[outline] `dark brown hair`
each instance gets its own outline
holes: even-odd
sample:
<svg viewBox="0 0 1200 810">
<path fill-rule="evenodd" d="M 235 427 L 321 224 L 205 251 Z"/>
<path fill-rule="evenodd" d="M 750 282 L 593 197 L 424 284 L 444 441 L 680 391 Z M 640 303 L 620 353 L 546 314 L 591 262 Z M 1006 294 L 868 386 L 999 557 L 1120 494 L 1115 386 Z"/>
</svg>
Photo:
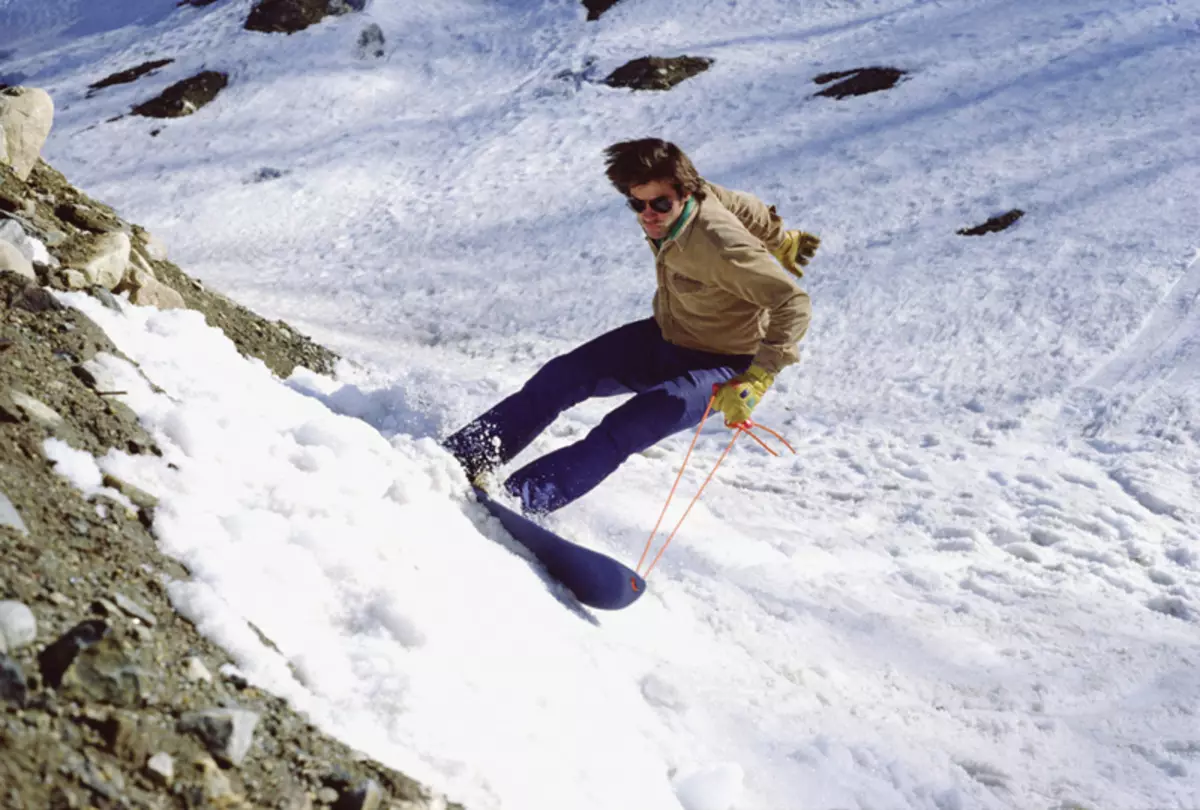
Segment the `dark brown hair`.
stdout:
<svg viewBox="0 0 1200 810">
<path fill-rule="evenodd" d="M 689 157 L 675 144 L 656 138 L 647 138 L 613 144 L 605 149 L 606 175 L 615 188 L 623 195 L 628 195 L 631 187 L 659 180 L 671 182 L 680 198 L 690 193 L 698 199 L 704 199 L 703 181 Z"/>
</svg>

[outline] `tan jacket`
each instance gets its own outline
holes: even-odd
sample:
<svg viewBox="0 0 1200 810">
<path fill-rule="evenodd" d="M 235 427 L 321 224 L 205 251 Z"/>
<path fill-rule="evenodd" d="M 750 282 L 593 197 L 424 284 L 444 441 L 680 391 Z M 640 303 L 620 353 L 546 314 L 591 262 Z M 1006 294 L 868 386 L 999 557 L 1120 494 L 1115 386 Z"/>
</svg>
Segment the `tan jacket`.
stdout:
<svg viewBox="0 0 1200 810">
<path fill-rule="evenodd" d="M 686 221 L 659 247 L 647 239 L 656 256 L 657 288 L 652 309 L 665 340 L 680 346 L 723 354 L 754 355 L 754 362 L 773 374 L 798 361 L 798 344 L 807 331 L 811 313 L 810 297 L 798 286 L 797 279 L 781 267 L 769 252 L 782 242 L 783 224 L 774 209 L 752 196 L 705 183 L 706 199 L 695 201 Z"/>
</svg>

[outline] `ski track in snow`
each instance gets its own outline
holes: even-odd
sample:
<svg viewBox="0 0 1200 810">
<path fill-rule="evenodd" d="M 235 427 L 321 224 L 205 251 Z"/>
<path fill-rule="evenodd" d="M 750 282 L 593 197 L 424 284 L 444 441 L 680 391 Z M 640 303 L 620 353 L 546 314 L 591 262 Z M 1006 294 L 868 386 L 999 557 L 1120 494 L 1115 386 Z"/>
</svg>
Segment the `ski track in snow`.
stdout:
<svg viewBox="0 0 1200 810">
<path fill-rule="evenodd" d="M 505 739 L 517 759 L 560 756 L 564 775 L 546 795 L 588 791 L 580 806 L 626 806 L 630 794 L 663 798 L 671 775 L 686 810 L 711 810 L 680 785 L 690 768 L 701 785 L 746 782 L 736 808 L 850 808 L 1199 807 L 1200 464 L 1196 452 L 1198 242 L 1200 14 L 1194 3 L 883 0 L 879 2 L 623 2 L 589 25 L 575 1 L 385 3 L 285 38 L 240 31 L 250 0 L 176 11 L 146 0 L 111 8 L 64 0 L 0 4 L 2 76 L 47 87 L 59 109 L 46 157 L 81 187 L 166 240 L 181 267 L 270 317 L 283 317 L 358 362 L 334 382 L 291 381 L 306 398 L 365 421 L 390 440 L 411 491 L 446 496 L 440 462 L 408 446 L 454 427 L 517 386 L 541 361 L 649 309 L 652 261 L 600 170 L 600 149 L 615 140 L 653 133 L 681 141 L 710 178 L 776 202 L 788 225 L 820 233 L 823 246 L 805 281 L 817 308 L 801 365 L 782 376 L 758 414 L 796 444 L 795 458 L 739 446 L 683 526 L 636 609 L 581 622 L 516 572 L 499 590 L 534 631 L 493 627 L 476 641 L 470 624 L 429 630 L 501 667 L 505 642 L 525 646 L 541 632 L 567 650 L 564 674 L 602 692 L 627 714 L 603 718 L 572 703 L 572 689 L 544 679 L 540 695 L 505 670 L 513 701 L 495 716 L 530 730 Z M 349 687 L 319 665 L 305 639 L 229 574 L 228 608 L 260 619 L 306 678 L 276 685 L 330 727 L 488 808 L 531 800 L 512 765 L 480 741 L 492 728 L 441 729 L 438 649 L 423 651 L 419 621 L 434 621 L 316 534 L 302 534 L 296 563 L 324 594 L 298 606 L 318 617 L 322 598 L 365 598 L 362 616 L 383 615 L 399 647 L 351 634 L 333 659 L 362 678 Z M 678 435 L 631 461 L 593 494 L 548 521 L 566 536 L 634 562 L 690 438 Z M 664 50 L 715 57 L 711 70 L 663 95 L 610 91 L 595 81 L 627 59 Z M 202 113 L 176 123 L 107 118 L 201 68 L 229 70 L 231 86 Z M 887 63 L 911 71 L 895 90 L 842 103 L 812 98 L 816 73 Z M 614 402 L 590 402 L 565 415 L 515 463 L 582 436 Z M 289 458 L 305 473 L 337 476 L 339 446 L 319 432 Z M 177 58 L 154 76 L 86 98 L 87 83 L 150 58 Z M 668 528 L 717 456 L 727 433 L 708 427 Z M 231 538 L 252 547 L 252 526 L 289 519 L 286 489 L 261 514 L 228 516 Z M 352 46 L 365 19 L 380 23 L 390 43 L 382 63 L 355 60 Z M 954 231 L 1016 206 L 1028 214 L 1005 234 L 965 240 Z M 601 744 L 553 744 L 558 715 L 605 726 Z M 366 554 L 402 567 L 383 533 L 363 540 Z M 481 717 L 501 684 L 464 694 Z M 623 767 L 646 794 L 604 786 Z M 372 671 L 395 665 L 413 682 L 399 685 Z M 428 501 L 431 513 L 450 513 L 458 504 Z M 406 706 L 407 687 L 432 703 Z"/>
</svg>

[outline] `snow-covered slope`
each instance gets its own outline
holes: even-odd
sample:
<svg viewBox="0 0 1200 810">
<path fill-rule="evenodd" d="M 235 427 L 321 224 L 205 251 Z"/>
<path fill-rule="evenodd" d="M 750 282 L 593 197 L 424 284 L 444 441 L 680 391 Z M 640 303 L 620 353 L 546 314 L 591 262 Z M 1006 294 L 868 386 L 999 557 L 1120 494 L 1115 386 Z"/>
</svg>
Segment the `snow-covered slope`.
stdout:
<svg viewBox="0 0 1200 810">
<path fill-rule="evenodd" d="M 206 470 L 208 444 L 254 471 L 218 499 L 204 477 L 172 485 L 181 520 L 160 529 L 226 609 L 265 628 L 305 679 L 275 686 L 378 756 L 414 767 L 476 808 L 609 807 L 765 808 L 1190 807 L 1200 805 L 1200 734 L 1191 711 L 1200 695 L 1199 379 L 1200 4 L 1138 0 L 820 2 L 624 0 L 593 24 L 575 2 L 387 1 L 288 37 L 242 31 L 246 0 L 193 8 L 143 0 L 105 13 L 84 2 L 0 1 L 0 75 L 48 88 L 59 109 L 46 157 L 79 185 L 157 233 L 186 270 L 268 315 L 284 318 L 356 361 L 339 380 L 296 379 L 273 411 L 251 432 L 235 418 L 244 389 L 227 366 L 194 380 L 172 352 L 203 338 L 190 322 L 170 349 L 176 316 L 97 317 L 182 396 L 233 407 L 198 446 L 166 431 L 182 461 Z M 758 194 L 824 242 L 805 280 L 816 310 L 801 364 L 785 373 L 758 413 L 798 446 L 795 459 L 739 448 L 686 523 L 636 609 L 583 622 L 547 594 L 528 570 L 479 537 L 460 480 L 429 440 L 488 406 L 555 353 L 648 311 L 654 275 L 635 223 L 602 176 L 600 149 L 645 134 L 677 140 L 712 181 Z M 578 540 L 635 562 L 687 444 L 676 436 L 550 521 Z M 231 86 L 196 116 L 164 123 L 114 115 L 202 68 L 229 72 Z M 711 69 L 666 93 L 633 93 L 590 82 L 635 56 L 688 54 L 716 59 Z M 893 90 L 841 101 L 813 97 L 816 74 L 871 65 L 910 71 Z M 613 403 L 596 401 L 567 414 L 528 455 L 579 436 Z M 177 60 L 152 76 L 87 97 L 87 84 L 150 58 Z M 697 485 L 723 445 L 724 429 L 709 427 L 684 490 Z M 1002 234 L 966 238 L 955 232 L 1015 207 L 1026 215 Z M 219 516 L 225 552 L 184 541 L 208 509 Z M 384 60 L 358 59 L 354 42 L 369 21 L 388 36 Z M 317 530 L 298 506 L 308 486 L 329 498 Z M 423 566 L 422 588 L 390 578 L 379 563 Z M 327 408 L 366 420 L 389 440 L 348 427 Z M 389 497 L 423 516 L 398 530 Z M 318 632 L 299 632 L 339 604 L 350 606 Z M 371 470 L 346 492 L 347 468 Z M 271 572 L 303 569 L 308 586 Z"/>
</svg>

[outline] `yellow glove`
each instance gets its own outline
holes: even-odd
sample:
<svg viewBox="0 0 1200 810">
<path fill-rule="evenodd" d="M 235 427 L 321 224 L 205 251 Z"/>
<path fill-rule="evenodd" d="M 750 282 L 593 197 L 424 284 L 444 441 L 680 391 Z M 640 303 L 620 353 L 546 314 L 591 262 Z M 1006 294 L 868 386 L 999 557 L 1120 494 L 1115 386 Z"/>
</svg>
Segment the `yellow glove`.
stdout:
<svg viewBox="0 0 1200 810">
<path fill-rule="evenodd" d="M 803 277 L 802 267 L 806 266 L 815 253 L 821 241 L 817 236 L 797 230 L 785 231 L 783 241 L 779 248 L 771 253 L 784 268 L 798 277 Z"/>
<path fill-rule="evenodd" d="M 749 421 L 752 412 L 761 398 L 774 382 L 774 375 L 755 364 L 746 371 L 734 377 L 717 389 L 713 407 L 724 415 L 726 427 L 733 427 Z"/>
</svg>

